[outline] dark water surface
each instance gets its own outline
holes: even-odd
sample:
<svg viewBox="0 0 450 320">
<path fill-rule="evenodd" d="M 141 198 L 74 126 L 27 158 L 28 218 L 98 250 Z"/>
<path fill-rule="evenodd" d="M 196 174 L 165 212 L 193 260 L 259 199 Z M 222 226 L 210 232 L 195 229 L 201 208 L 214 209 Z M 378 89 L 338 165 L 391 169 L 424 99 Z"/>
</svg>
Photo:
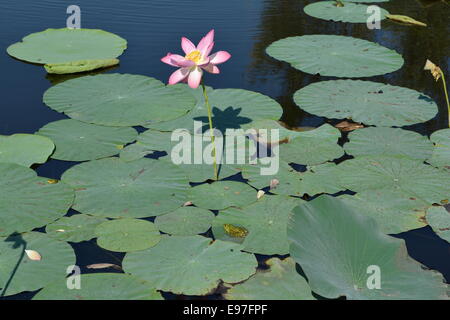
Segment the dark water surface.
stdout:
<svg viewBox="0 0 450 320">
<path fill-rule="evenodd" d="M 174 69 L 160 62 L 160 58 L 168 52 L 181 53 L 180 38 L 186 36 L 196 43 L 212 27 L 216 30 L 216 50 L 226 50 L 232 54 L 232 59 L 222 66 L 220 75 L 207 75 L 205 79 L 208 85 L 218 88 L 241 88 L 260 92 L 277 100 L 284 108 L 283 120 L 290 126 L 318 126 L 329 120 L 304 113 L 293 103 L 292 96 L 295 91 L 311 83 L 332 78 L 314 76 L 303 73 L 269 57 L 265 52 L 265 48 L 274 41 L 290 36 L 313 34 L 331 34 L 351 36 L 377 42 L 402 54 L 405 60 L 403 68 L 391 74 L 366 79 L 415 89 L 432 97 L 439 105 L 440 111 L 437 117 L 425 123 L 408 128 L 426 135 L 447 126 L 446 106 L 440 83 L 436 84 L 429 73 L 422 70 L 427 57 L 438 65 L 448 74 L 450 40 L 448 36 L 449 29 L 450 6 L 443 1 L 393 0 L 379 5 L 394 14 L 408 15 L 428 24 L 429 28 L 411 27 L 383 21 L 381 30 L 368 30 L 365 24 L 353 24 L 337 23 L 312 18 L 303 13 L 303 6 L 316 1 L 288 0 L 231 0 L 227 1 L 209 0 L 131 0 L 127 1 L 105 0 L 42 0 L 38 1 L 0 0 L 0 81 L 1 85 L 0 134 L 33 133 L 45 124 L 65 117 L 42 104 L 42 94 L 53 84 L 73 76 L 48 76 L 43 68 L 15 60 L 7 55 L 6 47 L 30 33 L 41 31 L 47 28 L 66 27 L 66 8 L 73 3 L 81 7 L 81 23 L 83 28 L 100 28 L 117 34 L 128 40 L 128 48 L 120 58 L 121 65 L 106 72 L 114 72 L 142 74 L 166 81 Z M 440 271 L 450 281 L 450 246 L 427 227 L 398 235 L 406 241 L 410 255 L 428 267 Z M 95 246 L 95 241 L 74 245 L 77 255 L 77 264 L 81 266 L 99 262 L 120 263 L 121 255 L 113 256 L 108 252 Z M 52 160 L 37 168 L 38 174 L 50 178 L 60 178 L 60 174 L 76 163 Z M 33 294 L 21 294 L 21 298 L 31 297 Z"/>
</svg>

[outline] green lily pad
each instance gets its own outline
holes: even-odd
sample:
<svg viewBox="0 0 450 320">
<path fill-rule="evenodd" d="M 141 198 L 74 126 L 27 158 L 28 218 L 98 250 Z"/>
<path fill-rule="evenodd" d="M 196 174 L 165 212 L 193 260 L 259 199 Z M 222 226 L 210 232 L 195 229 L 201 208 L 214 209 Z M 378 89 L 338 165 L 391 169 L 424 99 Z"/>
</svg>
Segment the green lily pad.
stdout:
<svg viewBox="0 0 450 320">
<path fill-rule="evenodd" d="M 123 261 L 123 270 L 151 283 L 158 289 L 184 295 L 206 295 L 217 287 L 221 280 L 231 283 L 243 281 L 255 273 L 257 262 L 255 256 L 241 251 L 241 246 L 237 244 L 218 240 L 214 241 L 201 236 L 165 236 L 156 246 L 146 250 L 132 253 L 127 253 Z"/>
<path fill-rule="evenodd" d="M 172 235 L 178 235 L 183 236 L 194 235 L 206 232 L 210 228 L 215 215 L 211 211 L 191 206 L 185 206 L 187 207 L 182 207 L 170 213 L 156 217 L 155 224 L 159 230 Z"/>
<path fill-rule="evenodd" d="M 434 166 L 439 167 L 450 168 L 450 129 L 443 129 L 433 133 L 430 137 L 430 139 L 434 144 L 433 152 L 431 158 L 426 161 Z"/>
<path fill-rule="evenodd" d="M 293 67 L 309 74 L 319 74 L 323 76 L 346 77 L 350 78 L 361 77 L 368 77 L 393 72 L 401 68 L 404 62 L 403 57 L 393 50 L 384 47 L 376 43 L 361 39 L 351 37 L 332 35 L 305 35 L 303 36 L 290 37 L 273 42 L 266 50 L 269 55 L 276 59 L 290 63 Z"/>
<path fill-rule="evenodd" d="M 39 130 L 38 134 L 51 138 L 57 147 L 51 158 L 68 161 L 85 161 L 108 157 L 117 154 L 123 149 L 125 145 L 135 140 L 137 133 L 133 128 L 107 127 L 85 123 L 71 119 L 66 119 L 49 123 Z"/>
<path fill-rule="evenodd" d="M 72 204 L 74 197 L 74 192 L 69 186 L 61 182 L 57 183 L 42 177 L 38 177 L 34 171 L 28 168 L 15 164 L 6 164 L 0 163 L 0 235 L 6 236 L 16 232 L 25 232 L 52 222 L 65 215 Z"/>
<path fill-rule="evenodd" d="M 308 166 L 307 171 L 299 173 L 284 161 L 280 161 L 280 166 L 278 172 L 273 175 L 261 175 L 259 166 L 255 165 L 248 165 L 243 167 L 242 172 L 243 178 L 248 180 L 248 183 L 258 189 L 263 189 L 270 186 L 270 192 L 276 194 L 280 194 L 296 196 L 302 196 L 305 194 L 312 196 L 321 193 L 326 193 L 333 194 L 346 189 L 339 184 L 336 178 L 337 168 L 334 163 L 326 163 L 314 166 Z"/>
<path fill-rule="evenodd" d="M 348 118 L 354 121 L 377 126 L 404 126 L 427 121 L 431 119 L 436 115 L 438 110 L 434 101 L 429 97 L 421 93 L 411 89 L 388 85 L 381 83 L 367 81 L 353 80 L 332 80 L 313 83 L 297 91 L 294 95 L 294 102 L 304 110 L 310 113 L 332 119 L 339 119 Z"/>
<path fill-rule="evenodd" d="M 101 59 L 97 60 L 86 60 L 67 62 L 62 63 L 46 64 L 44 67 L 46 71 L 50 74 L 67 74 L 81 72 L 85 72 L 102 68 L 106 68 L 118 65 L 120 61 L 117 59 Z"/>
<path fill-rule="evenodd" d="M 224 136 L 226 129 L 238 129 L 250 124 L 255 121 L 263 119 L 267 119 L 278 120 L 282 114 L 282 108 L 276 101 L 266 96 L 259 93 L 241 89 L 212 89 L 208 91 L 209 100 L 212 110 L 212 115 L 213 127 L 220 130 Z M 184 91 L 196 97 L 197 103 L 191 112 L 177 119 L 170 121 L 146 125 L 146 127 L 162 131 L 172 131 L 176 128 L 184 128 L 194 133 L 194 120 L 203 122 L 202 131 L 209 129 L 207 113 L 207 108 L 205 104 L 201 89 L 193 90 L 186 86 L 180 86 Z"/>
<path fill-rule="evenodd" d="M 72 167 L 63 174 L 62 180 L 74 188 L 76 195 L 73 208 L 79 212 L 98 216 L 115 218 L 120 217 L 130 217 L 137 218 L 155 216 L 170 212 L 183 205 L 187 200 L 187 192 L 190 187 L 187 179 L 181 170 L 169 162 L 149 159 L 141 159 L 127 163 L 117 158 L 107 158 L 83 163 Z"/>
<path fill-rule="evenodd" d="M 283 260 L 276 258 L 269 259 L 264 263 L 270 268 L 267 270 L 258 270 L 257 273 L 244 282 L 234 286 L 224 295 L 227 300 L 315 300 L 311 293 L 311 290 L 306 280 L 297 273 L 294 260 L 289 257 Z"/>
<path fill-rule="evenodd" d="M 448 299 L 446 292 L 447 287 L 441 274 L 437 272 L 423 270 L 421 264 L 413 260 L 408 256 L 406 247 L 403 240 L 393 238 L 380 232 L 374 220 L 360 214 L 340 200 L 327 196 L 320 197 L 295 208 L 293 216 L 288 231 L 290 242 L 290 253 L 292 257 L 302 268 L 307 278 L 312 291 L 326 298 L 336 298 L 343 296 L 350 300 L 367 299 L 420 299 Z"/>
<path fill-rule="evenodd" d="M 382 156 L 369 156 L 367 157 L 357 158 L 345 161 L 338 166 L 340 170 L 339 174 L 339 181 L 341 185 L 356 192 L 371 190 L 383 190 L 401 191 L 405 196 L 414 198 L 428 202 L 429 204 L 436 203 L 447 203 L 450 198 L 450 173 L 424 164 L 420 161 L 406 158 L 401 158 Z"/>
<path fill-rule="evenodd" d="M 38 163 L 45 163 L 55 148 L 54 143 L 49 139 L 40 135 L 26 134 L 14 134 L 10 136 L 6 136 L 0 135 L 0 163 L 14 163 L 29 167 L 33 164 Z"/>
<path fill-rule="evenodd" d="M 372 217 L 378 224 L 381 231 L 387 234 L 396 234 L 419 228 L 426 226 L 425 215 L 427 209 L 430 205 L 425 202 L 415 198 L 406 196 L 403 192 L 389 189 L 385 190 L 379 190 L 363 191 L 352 196 L 348 195 L 343 195 L 339 197 L 345 204 L 361 214 Z"/>
<path fill-rule="evenodd" d="M 232 206 L 238 207 L 242 207 L 254 202 L 257 200 L 257 192 L 250 186 L 244 183 L 235 181 L 217 181 L 210 184 L 203 184 L 190 189 L 189 200 L 198 207 L 213 210 L 222 210 Z"/>
<path fill-rule="evenodd" d="M 118 252 L 128 252 L 144 250 L 154 246 L 160 241 L 161 236 L 155 225 L 151 222 L 138 219 L 126 219 L 118 219 L 104 222 L 96 227 L 95 234 L 98 238 L 96 243 L 101 247 L 108 250 Z"/>
<path fill-rule="evenodd" d="M 45 104 L 56 111 L 64 113 L 71 118 L 88 123 L 109 126 L 135 126 L 150 123 L 171 120 L 183 116 L 194 107 L 195 100 L 192 95 L 178 87 L 166 86 L 158 80 L 141 75 L 119 74 L 102 74 L 93 76 L 87 76 L 65 81 L 52 87 L 45 92 L 43 99 Z"/>
<path fill-rule="evenodd" d="M 94 232 L 96 227 L 103 222 L 108 221 L 104 218 L 96 217 L 83 214 L 76 214 L 69 217 L 63 217 L 54 222 L 51 223 L 46 226 L 46 233 L 51 237 L 61 241 L 78 242 L 87 241 L 91 239 L 96 237 Z"/>
<path fill-rule="evenodd" d="M 275 196 L 265 195 L 256 202 L 242 208 L 229 208 L 220 212 L 214 220 L 212 229 L 215 239 L 242 243 L 243 250 L 254 253 L 269 255 L 278 254 L 288 254 L 288 244 L 286 232 L 287 224 L 293 208 L 304 200 L 283 196 Z M 225 227 L 226 225 L 230 225 L 245 228 L 249 233 L 244 237 L 235 237 L 227 233 Z"/>
<path fill-rule="evenodd" d="M 413 159 L 422 160 L 429 158 L 432 152 L 432 144 L 427 138 L 418 133 L 398 128 L 376 127 L 369 127 L 351 132 L 347 138 L 351 141 L 343 146 L 347 154 L 355 156 L 382 155 L 404 157 Z"/>
<path fill-rule="evenodd" d="M 450 243 L 450 214 L 445 207 L 436 207 L 432 206 L 427 212 L 426 219 L 428 223 L 432 228 L 435 233 L 440 237 Z"/>
<path fill-rule="evenodd" d="M 64 28 L 60 29 L 48 29 L 44 31 L 31 34 L 23 38 L 21 42 L 15 43 L 7 48 L 8 54 L 18 59 L 33 63 L 48 64 L 50 69 L 55 65 L 68 64 L 74 65 L 63 73 L 87 71 L 99 68 L 98 64 L 89 61 L 93 61 L 113 59 L 121 55 L 127 47 L 126 40 L 112 33 L 96 29 L 73 29 Z M 85 61 L 85 63 L 77 66 L 81 61 Z M 88 63 L 91 68 L 85 68 Z M 59 70 L 59 74 L 63 70 Z"/>
<path fill-rule="evenodd" d="M 56 280 L 65 281 L 66 273 L 66 269 L 70 266 L 75 264 L 75 255 L 72 248 L 69 244 L 51 238 L 44 233 L 34 232 L 4 238 L 0 238 L 0 296 L 7 296 L 26 291 L 32 291 L 37 290 Z M 27 255 L 24 250 L 34 250 L 41 256 L 41 260 L 31 260 Z"/>
<path fill-rule="evenodd" d="M 163 300 L 162 296 L 147 282 L 130 275 L 111 273 L 96 273 L 94 274 L 85 274 L 81 275 L 80 280 L 81 285 L 80 289 L 75 289 L 71 290 L 67 288 L 66 281 L 60 281 L 54 282 L 48 285 L 36 294 L 32 300 Z"/>
<path fill-rule="evenodd" d="M 166 151 L 169 155 L 171 150 L 176 143 L 171 141 L 172 132 L 162 132 L 150 129 L 145 131 L 137 136 L 136 142 L 125 147 L 120 153 L 120 158 L 125 161 L 131 161 L 135 160 L 140 159 L 155 152 L 162 151 Z"/>
<path fill-rule="evenodd" d="M 344 22 L 355 23 L 367 23 L 371 13 L 367 13 L 368 6 L 366 5 L 350 3 L 345 2 L 344 6 L 342 7 L 336 5 L 336 1 L 321 1 L 312 3 L 304 7 L 304 12 L 309 15 L 316 18 L 327 20 Z M 385 19 L 385 15 L 389 12 L 381 8 L 380 7 L 381 20 Z M 371 2 L 369 1 L 363 1 L 366 2 Z"/>
<path fill-rule="evenodd" d="M 281 144 L 278 151 L 281 159 L 287 162 L 306 165 L 311 165 L 323 163 L 335 159 L 339 158 L 344 155 L 344 151 L 337 143 L 341 135 L 340 131 L 328 124 L 325 124 L 320 127 L 313 130 L 300 133 L 296 138 L 292 139 L 287 143 Z"/>
</svg>

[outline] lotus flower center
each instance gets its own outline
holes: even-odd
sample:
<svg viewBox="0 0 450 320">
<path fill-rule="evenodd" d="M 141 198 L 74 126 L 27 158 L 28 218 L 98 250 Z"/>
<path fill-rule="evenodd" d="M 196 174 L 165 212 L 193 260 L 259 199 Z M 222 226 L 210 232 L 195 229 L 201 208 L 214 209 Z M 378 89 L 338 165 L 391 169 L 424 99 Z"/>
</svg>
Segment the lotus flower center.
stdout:
<svg viewBox="0 0 450 320">
<path fill-rule="evenodd" d="M 190 60 L 197 64 L 202 60 L 202 56 L 200 51 L 196 50 L 193 51 L 189 53 L 189 54 L 185 56 L 185 59 Z"/>
</svg>

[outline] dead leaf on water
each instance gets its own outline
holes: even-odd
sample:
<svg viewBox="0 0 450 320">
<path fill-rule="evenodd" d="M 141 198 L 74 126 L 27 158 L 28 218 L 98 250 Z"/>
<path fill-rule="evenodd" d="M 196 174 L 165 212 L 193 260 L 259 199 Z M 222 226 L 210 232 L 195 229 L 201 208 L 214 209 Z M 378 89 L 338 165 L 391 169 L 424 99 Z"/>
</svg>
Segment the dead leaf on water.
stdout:
<svg viewBox="0 0 450 320">
<path fill-rule="evenodd" d="M 115 264 L 107 263 L 98 263 L 96 264 L 91 264 L 86 266 L 86 268 L 91 269 L 100 269 L 113 268 L 117 270 L 121 270 L 123 269 L 119 266 Z"/>
<path fill-rule="evenodd" d="M 335 127 L 339 129 L 342 132 L 347 132 L 362 128 L 365 126 L 359 123 L 347 121 L 345 120 L 335 125 Z"/>
<path fill-rule="evenodd" d="M 25 252 L 30 260 L 36 261 L 40 261 L 42 258 L 41 256 L 37 251 L 33 250 L 25 250 Z"/>
<path fill-rule="evenodd" d="M 265 192 L 263 190 L 259 190 L 257 193 L 257 199 L 260 199 L 263 195 L 264 197 Z"/>
<path fill-rule="evenodd" d="M 416 20 L 408 16 L 402 15 L 396 15 L 386 14 L 386 18 L 387 18 L 393 21 L 402 23 L 410 25 L 413 25 L 426 27 L 428 26 L 424 23 Z"/>
</svg>

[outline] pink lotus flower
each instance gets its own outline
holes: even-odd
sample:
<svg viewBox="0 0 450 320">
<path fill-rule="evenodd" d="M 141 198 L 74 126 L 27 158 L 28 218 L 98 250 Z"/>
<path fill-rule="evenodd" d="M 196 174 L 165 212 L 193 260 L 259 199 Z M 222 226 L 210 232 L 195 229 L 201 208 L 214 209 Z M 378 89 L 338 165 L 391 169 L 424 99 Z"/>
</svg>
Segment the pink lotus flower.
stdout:
<svg viewBox="0 0 450 320">
<path fill-rule="evenodd" d="M 211 73 L 216 74 L 221 73 L 217 65 L 226 62 L 231 56 L 227 51 L 219 51 L 211 55 L 210 54 L 214 45 L 214 30 L 211 30 L 205 37 L 204 36 L 196 47 L 189 39 L 182 37 L 181 41 L 181 45 L 185 55 L 184 57 L 180 55 L 168 53 L 161 61 L 172 66 L 178 67 L 180 68 L 171 75 L 169 79 L 169 85 L 175 84 L 181 81 L 187 82 L 190 87 L 194 89 L 198 87 L 201 81 L 203 73 L 203 69 Z"/>
</svg>

